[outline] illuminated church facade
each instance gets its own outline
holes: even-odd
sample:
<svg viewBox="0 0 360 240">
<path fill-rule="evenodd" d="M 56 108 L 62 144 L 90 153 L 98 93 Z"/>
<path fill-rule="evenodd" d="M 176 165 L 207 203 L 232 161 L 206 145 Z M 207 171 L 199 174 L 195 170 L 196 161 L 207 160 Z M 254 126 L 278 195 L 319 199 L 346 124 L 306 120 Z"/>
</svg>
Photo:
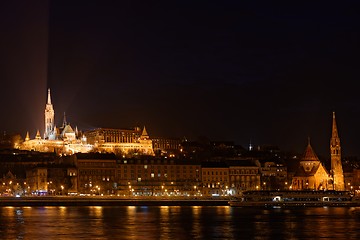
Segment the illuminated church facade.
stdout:
<svg viewBox="0 0 360 240">
<path fill-rule="evenodd" d="M 23 150 L 31 150 L 43 152 L 55 152 L 58 154 L 68 154 L 94 152 L 112 152 L 125 155 L 132 153 L 148 155 L 154 155 L 154 153 L 151 140 L 145 128 L 141 129 L 137 127 L 133 129 L 112 129 L 100 128 L 83 133 L 78 131 L 77 126 L 74 130 L 70 124 L 66 120 L 65 113 L 62 125 L 58 128 L 55 124 L 55 113 L 51 99 L 51 94 L 50 89 L 48 89 L 47 100 L 45 107 L 45 130 L 42 138 L 38 129 L 34 139 L 30 139 L 28 132 L 26 135 L 25 140 L 19 148 Z"/>
<path fill-rule="evenodd" d="M 292 186 L 291 184 L 293 190 L 332 190 L 343 191 L 345 190 L 344 177 L 341 160 L 341 152 L 340 139 L 338 135 L 338 131 L 335 116 L 335 112 L 333 112 L 332 127 L 332 133 L 330 142 L 331 168 L 329 172 L 320 161 L 314 151 L 310 144 L 310 139 L 309 141 L 299 165 L 298 169 L 295 174 L 292 180 Z"/>
</svg>

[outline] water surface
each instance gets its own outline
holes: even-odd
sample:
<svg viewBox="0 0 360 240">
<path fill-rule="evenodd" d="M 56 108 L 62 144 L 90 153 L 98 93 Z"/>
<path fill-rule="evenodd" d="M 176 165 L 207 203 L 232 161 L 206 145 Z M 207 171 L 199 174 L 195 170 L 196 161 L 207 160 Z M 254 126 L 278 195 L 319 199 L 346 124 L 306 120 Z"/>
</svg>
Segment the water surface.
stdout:
<svg viewBox="0 0 360 240">
<path fill-rule="evenodd" d="M 186 206 L 178 207 L 174 206 L 128 207 L 124 206 L 114 207 L 0 207 L 0 239 L 144 239 L 320 239 L 360 239 L 360 209 L 340 207 L 326 208 L 321 207 L 317 208 L 269 209 L 257 208 L 247 208 L 220 206 L 215 207 L 203 206 Z"/>
</svg>

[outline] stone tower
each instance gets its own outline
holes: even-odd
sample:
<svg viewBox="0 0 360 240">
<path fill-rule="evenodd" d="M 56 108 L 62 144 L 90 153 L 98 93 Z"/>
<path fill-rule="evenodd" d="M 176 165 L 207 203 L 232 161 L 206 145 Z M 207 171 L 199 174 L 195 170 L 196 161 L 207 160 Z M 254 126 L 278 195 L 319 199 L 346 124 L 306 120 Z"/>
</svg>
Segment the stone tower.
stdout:
<svg viewBox="0 0 360 240">
<path fill-rule="evenodd" d="M 45 109 L 45 127 L 44 138 L 47 139 L 48 139 L 50 135 L 53 135 L 54 129 L 54 110 L 51 101 L 50 89 L 48 89 L 47 103 Z"/>
<path fill-rule="evenodd" d="M 333 179 L 334 189 L 334 190 L 343 191 L 345 190 L 344 182 L 344 178 L 341 160 L 341 152 L 340 139 L 338 135 L 338 133 L 335 116 L 335 112 L 333 112 L 332 129 L 332 135 L 330 141 L 331 162 L 331 171 Z"/>
</svg>

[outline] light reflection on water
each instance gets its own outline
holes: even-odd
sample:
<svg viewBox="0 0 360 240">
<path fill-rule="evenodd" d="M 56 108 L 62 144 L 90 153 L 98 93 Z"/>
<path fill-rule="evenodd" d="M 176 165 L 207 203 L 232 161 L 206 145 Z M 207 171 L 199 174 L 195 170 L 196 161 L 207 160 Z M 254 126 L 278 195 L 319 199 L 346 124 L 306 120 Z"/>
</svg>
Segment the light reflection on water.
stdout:
<svg viewBox="0 0 360 240">
<path fill-rule="evenodd" d="M 330 238 L 337 239 L 360 239 L 360 209 L 348 208 L 309 208 L 275 209 L 220 207 L 185 206 L 181 207 L 167 206 L 153 207 L 77 207 L 0 207 L 0 239 L 144 239 L 312 239 L 321 238 L 326 239 Z"/>
</svg>

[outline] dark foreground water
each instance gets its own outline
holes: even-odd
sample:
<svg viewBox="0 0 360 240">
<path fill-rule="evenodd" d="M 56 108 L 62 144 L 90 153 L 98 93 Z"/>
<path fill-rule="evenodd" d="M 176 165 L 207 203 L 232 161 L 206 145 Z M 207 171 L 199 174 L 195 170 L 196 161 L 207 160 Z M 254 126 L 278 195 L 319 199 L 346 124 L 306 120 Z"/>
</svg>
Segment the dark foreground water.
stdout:
<svg viewBox="0 0 360 240">
<path fill-rule="evenodd" d="M 319 239 L 360 239 L 360 208 L 304 208 L 282 209 L 243 208 L 235 207 L 193 207 L 189 206 L 177 207 L 155 207 L 122 207 L 0 207 L 0 239 L 144 239 Z"/>
</svg>

